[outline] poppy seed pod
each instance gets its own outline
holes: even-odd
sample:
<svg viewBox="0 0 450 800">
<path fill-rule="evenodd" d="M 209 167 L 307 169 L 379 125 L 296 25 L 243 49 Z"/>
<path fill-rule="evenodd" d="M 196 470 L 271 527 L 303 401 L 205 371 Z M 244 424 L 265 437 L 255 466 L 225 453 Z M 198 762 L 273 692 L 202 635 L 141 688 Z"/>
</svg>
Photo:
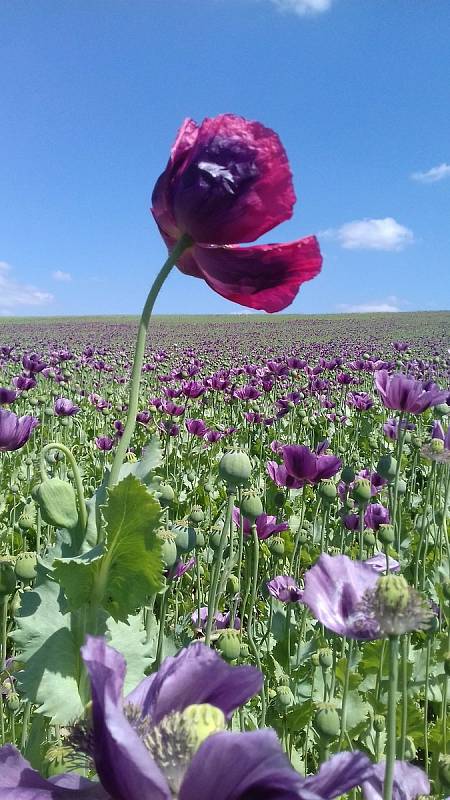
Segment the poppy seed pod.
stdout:
<svg viewBox="0 0 450 800">
<path fill-rule="evenodd" d="M 321 648 L 318 652 L 320 666 L 324 668 L 330 668 L 333 663 L 333 654 L 331 648 Z"/>
<path fill-rule="evenodd" d="M 384 454 L 379 460 L 376 468 L 376 472 L 382 477 L 389 482 L 395 479 L 396 474 L 397 470 L 397 462 L 395 458 L 390 454 Z"/>
<path fill-rule="evenodd" d="M 228 577 L 226 587 L 227 593 L 233 596 L 239 591 L 239 580 L 237 576 L 231 573 Z"/>
<path fill-rule="evenodd" d="M 159 502 L 162 508 L 166 508 L 172 504 L 175 498 L 175 493 L 172 487 L 166 482 L 162 482 L 158 487 L 156 494 Z"/>
<path fill-rule="evenodd" d="M 180 521 L 172 526 L 171 531 L 175 537 L 176 547 L 179 554 L 185 554 L 190 552 L 195 547 L 196 541 L 196 533 L 194 528 L 185 521 Z"/>
<path fill-rule="evenodd" d="M 17 557 L 15 565 L 15 572 L 18 578 L 23 581 L 32 581 L 36 576 L 37 557 L 35 552 L 22 552 Z"/>
<path fill-rule="evenodd" d="M 285 551 L 285 544 L 283 538 L 280 536 L 274 536 L 269 539 L 268 544 L 268 548 L 272 555 L 278 558 L 283 558 Z"/>
<path fill-rule="evenodd" d="M 363 538 L 364 544 L 368 547 L 372 547 L 375 545 L 376 541 L 375 534 L 369 529 L 368 529 L 364 531 Z"/>
<path fill-rule="evenodd" d="M 196 524 L 202 522 L 204 518 L 204 513 L 201 507 L 202 506 L 197 505 L 192 508 L 189 517 L 192 522 Z"/>
<path fill-rule="evenodd" d="M 378 529 L 377 533 L 380 540 L 382 544 L 387 545 L 392 544 L 395 538 L 395 534 L 394 527 L 389 524 L 381 524 Z"/>
<path fill-rule="evenodd" d="M 174 566 L 177 560 L 177 548 L 175 536 L 171 531 L 162 529 L 156 534 L 161 543 L 161 557 L 166 568 L 169 569 Z"/>
<path fill-rule="evenodd" d="M 376 733 L 380 733 L 384 731 L 385 729 L 385 720 L 384 716 L 380 714 L 376 714 L 374 717 L 373 722 L 373 727 Z"/>
<path fill-rule="evenodd" d="M 280 685 L 276 691 L 276 703 L 280 711 L 284 711 L 291 706 L 294 702 L 294 697 L 292 692 L 289 686 L 284 685 Z"/>
<path fill-rule="evenodd" d="M 230 628 L 222 631 L 222 632 L 218 641 L 218 648 L 221 654 L 226 660 L 231 661 L 235 659 L 240 655 L 241 645 L 239 631 Z"/>
<path fill-rule="evenodd" d="M 318 734 L 325 739 L 331 740 L 337 737 L 340 731 L 340 721 L 338 713 L 334 705 L 324 703 L 319 705 L 315 715 L 313 725 Z"/>
<path fill-rule="evenodd" d="M 352 497 L 359 506 L 363 506 L 368 504 L 371 498 L 371 488 L 369 480 L 363 478 L 359 478 L 355 481 L 352 493 Z"/>
<path fill-rule="evenodd" d="M 219 476 L 227 485 L 230 490 L 235 490 L 237 487 L 245 485 L 249 479 L 251 474 L 251 463 L 249 457 L 245 452 L 236 450 L 224 454 L 219 464 Z"/>
<path fill-rule="evenodd" d="M 254 524 L 256 520 L 264 511 L 261 499 L 257 493 L 253 491 L 248 491 L 244 493 L 240 506 L 240 510 L 242 515 L 249 520 L 251 524 Z"/>
<path fill-rule="evenodd" d="M 318 493 L 322 500 L 326 503 L 330 503 L 336 499 L 337 494 L 337 490 L 336 486 L 333 481 L 329 479 L 321 480 L 318 487 Z"/>
</svg>

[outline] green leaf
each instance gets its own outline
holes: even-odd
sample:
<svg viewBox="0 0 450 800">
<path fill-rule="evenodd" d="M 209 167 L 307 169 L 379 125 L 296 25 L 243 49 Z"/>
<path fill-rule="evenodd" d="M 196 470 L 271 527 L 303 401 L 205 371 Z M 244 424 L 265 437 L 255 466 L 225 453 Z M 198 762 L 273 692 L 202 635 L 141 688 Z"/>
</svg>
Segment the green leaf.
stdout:
<svg viewBox="0 0 450 800">
<path fill-rule="evenodd" d="M 108 499 L 103 511 L 106 527 L 105 551 L 101 556 L 97 548 L 75 559 L 54 561 L 54 576 L 65 589 L 72 610 L 92 601 L 94 597 L 116 620 L 126 621 L 127 617 L 143 604 L 148 596 L 157 592 L 162 587 L 162 570 L 161 545 L 156 533 L 160 523 L 161 508 L 157 500 L 136 477 L 129 475 L 108 492 Z"/>
<path fill-rule="evenodd" d="M 297 733 L 301 732 L 312 719 L 314 710 L 314 705 L 311 699 L 299 705 L 294 706 L 288 713 L 286 717 L 286 721 L 289 732 Z"/>
</svg>

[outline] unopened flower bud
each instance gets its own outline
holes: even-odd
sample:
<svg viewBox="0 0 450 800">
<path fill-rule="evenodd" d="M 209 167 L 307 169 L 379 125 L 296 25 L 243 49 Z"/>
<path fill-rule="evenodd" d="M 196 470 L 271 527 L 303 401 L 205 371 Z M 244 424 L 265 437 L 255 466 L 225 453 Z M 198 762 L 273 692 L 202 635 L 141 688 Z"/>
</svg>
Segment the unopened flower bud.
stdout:
<svg viewBox="0 0 450 800">
<path fill-rule="evenodd" d="M 371 488 L 369 480 L 363 478 L 359 478 L 355 481 L 352 493 L 352 497 L 358 505 L 367 505 L 371 498 Z"/>
<path fill-rule="evenodd" d="M 237 658 L 240 654 L 241 649 L 240 634 L 237 630 L 230 628 L 222 631 L 218 643 L 218 649 L 223 657 L 228 661 L 231 661 Z"/>
<path fill-rule="evenodd" d="M 397 471 L 397 462 L 395 458 L 390 454 L 386 454 L 381 457 L 378 462 L 376 469 L 377 473 L 386 480 L 390 482 L 395 478 Z"/>
<path fill-rule="evenodd" d="M 262 502 L 260 497 L 255 491 L 249 491 L 244 493 L 240 506 L 240 511 L 243 516 L 249 520 L 251 524 L 254 524 L 258 516 L 260 516 L 264 511 Z"/>
<path fill-rule="evenodd" d="M 337 737 L 340 731 L 340 721 L 338 713 L 334 705 L 322 703 L 318 708 L 315 715 L 313 725 L 318 734 L 325 739 L 331 740 Z"/>
<path fill-rule="evenodd" d="M 276 703 L 280 711 L 284 711 L 291 706 L 294 702 L 294 697 L 292 692 L 289 687 L 284 685 L 279 685 L 276 691 Z"/>
<path fill-rule="evenodd" d="M 251 463 L 249 457 L 244 451 L 229 451 L 223 455 L 219 464 L 219 476 L 227 485 L 230 490 L 234 490 L 238 487 L 246 484 L 250 477 L 251 473 Z"/>
</svg>

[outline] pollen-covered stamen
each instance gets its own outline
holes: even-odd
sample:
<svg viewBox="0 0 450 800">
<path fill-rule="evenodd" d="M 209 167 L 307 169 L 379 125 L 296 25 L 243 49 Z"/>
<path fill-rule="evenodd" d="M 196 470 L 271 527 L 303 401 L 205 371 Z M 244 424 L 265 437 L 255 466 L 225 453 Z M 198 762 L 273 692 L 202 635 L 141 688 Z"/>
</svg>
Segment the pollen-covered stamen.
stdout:
<svg viewBox="0 0 450 800">
<path fill-rule="evenodd" d="M 373 620 L 378 625 L 381 636 L 395 636 L 417 630 L 425 629 L 431 624 L 433 613 L 425 598 L 416 590 L 408 585 L 403 576 L 389 574 L 385 576 L 380 577 L 374 589 L 366 592 L 363 597 L 359 608 L 368 618 Z"/>
</svg>

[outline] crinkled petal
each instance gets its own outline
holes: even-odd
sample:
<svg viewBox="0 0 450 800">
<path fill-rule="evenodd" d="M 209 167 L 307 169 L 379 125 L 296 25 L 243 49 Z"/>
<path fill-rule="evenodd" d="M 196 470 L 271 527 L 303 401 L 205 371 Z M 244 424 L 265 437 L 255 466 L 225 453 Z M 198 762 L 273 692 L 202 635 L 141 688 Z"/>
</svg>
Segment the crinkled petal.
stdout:
<svg viewBox="0 0 450 800">
<path fill-rule="evenodd" d="M 318 242 L 314 235 L 294 242 L 279 244 L 269 244 L 244 247 L 233 245 L 222 247 L 196 245 L 191 252 L 204 279 L 213 290 L 227 299 L 241 305 L 271 313 L 281 311 L 292 303 L 302 283 L 312 279 L 321 271 L 322 259 Z"/>
<path fill-rule="evenodd" d="M 177 141 L 176 152 L 162 176 L 158 180 L 153 195 L 153 212 L 157 222 L 168 233 L 174 235 L 172 221 L 175 221 L 177 230 L 188 234 L 197 242 L 212 244 L 228 244 L 253 241 L 282 222 L 290 218 L 295 200 L 292 178 L 286 153 L 277 134 L 263 125 L 232 114 L 225 114 L 203 120 L 199 128 L 194 129 L 192 121 L 186 121 Z"/>
<path fill-rule="evenodd" d="M 0 794 L 1 800 L 108 800 L 109 796 L 100 784 L 89 781 L 78 775 L 61 775 L 51 780 L 47 780 L 39 775 L 23 757 L 16 748 L 11 745 L 7 745 L 0 749 Z"/>
<path fill-rule="evenodd" d="M 394 782 L 393 787 L 392 800 L 414 800 L 421 795 L 428 795 L 430 792 L 430 784 L 426 775 L 421 769 L 406 762 L 402 761 L 396 761 L 394 771 Z M 362 784 L 364 800 L 383 800 L 383 788 L 386 763 L 382 762 L 372 766 L 372 775 Z"/>
<path fill-rule="evenodd" d="M 201 643 L 195 643 L 184 649 L 176 657 L 167 657 L 156 675 L 144 680 L 136 692 L 131 697 L 139 699 L 144 715 L 149 715 L 155 723 L 173 711 L 181 711 L 189 705 L 207 703 L 219 707 L 227 717 L 260 690 L 263 682 L 263 676 L 256 668 L 249 666 L 230 666 L 215 652 Z"/>
<path fill-rule="evenodd" d="M 273 731 L 268 729 L 247 733 L 218 733 L 207 738 L 195 755 L 185 775 L 179 796 L 181 800 L 197 800 L 201 798 L 213 798 L 217 800 L 248 800 L 253 797 L 262 800 L 298 800 L 302 779 L 293 769 L 281 748 L 278 738 Z"/>
<path fill-rule="evenodd" d="M 115 800 L 142 800 L 146 795 L 154 800 L 169 800 L 171 796 L 165 779 L 142 742 L 124 715 L 122 709 L 122 691 L 126 667 L 122 655 L 107 645 L 103 639 L 88 636 L 86 645 L 81 649 L 82 655 L 90 677 L 92 698 L 92 717 L 94 744 L 94 757 L 97 773 L 103 785 Z"/>
<path fill-rule="evenodd" d="M 355 787 L 361 786 L 363 782 L 371 775 L 373 769 L 372 764 L 367 756 L 359 751 L 341 753 L 333 756 L 321 766 L 318 774 L 306 778 L 302 788 L 308 789 L 322 798 L 329 800 L 345 794 Z"/>
<path fill-rule="evenodd" d="M 371 620 L 366 620 L 359 610 L 358 606 L 366 590 L 373 589 L 378 580 L 378 574 L 373 568 L 358 561 L 353 561 L 345 555 L 332 556 L 322 554 L 314 566 L 307 571 L 304 576 L 305 586 L 302 599 L 316 619 L 330 630 L 340 635 L 358 639 L 376 639 L 379 635 Z"/>
</svg>

